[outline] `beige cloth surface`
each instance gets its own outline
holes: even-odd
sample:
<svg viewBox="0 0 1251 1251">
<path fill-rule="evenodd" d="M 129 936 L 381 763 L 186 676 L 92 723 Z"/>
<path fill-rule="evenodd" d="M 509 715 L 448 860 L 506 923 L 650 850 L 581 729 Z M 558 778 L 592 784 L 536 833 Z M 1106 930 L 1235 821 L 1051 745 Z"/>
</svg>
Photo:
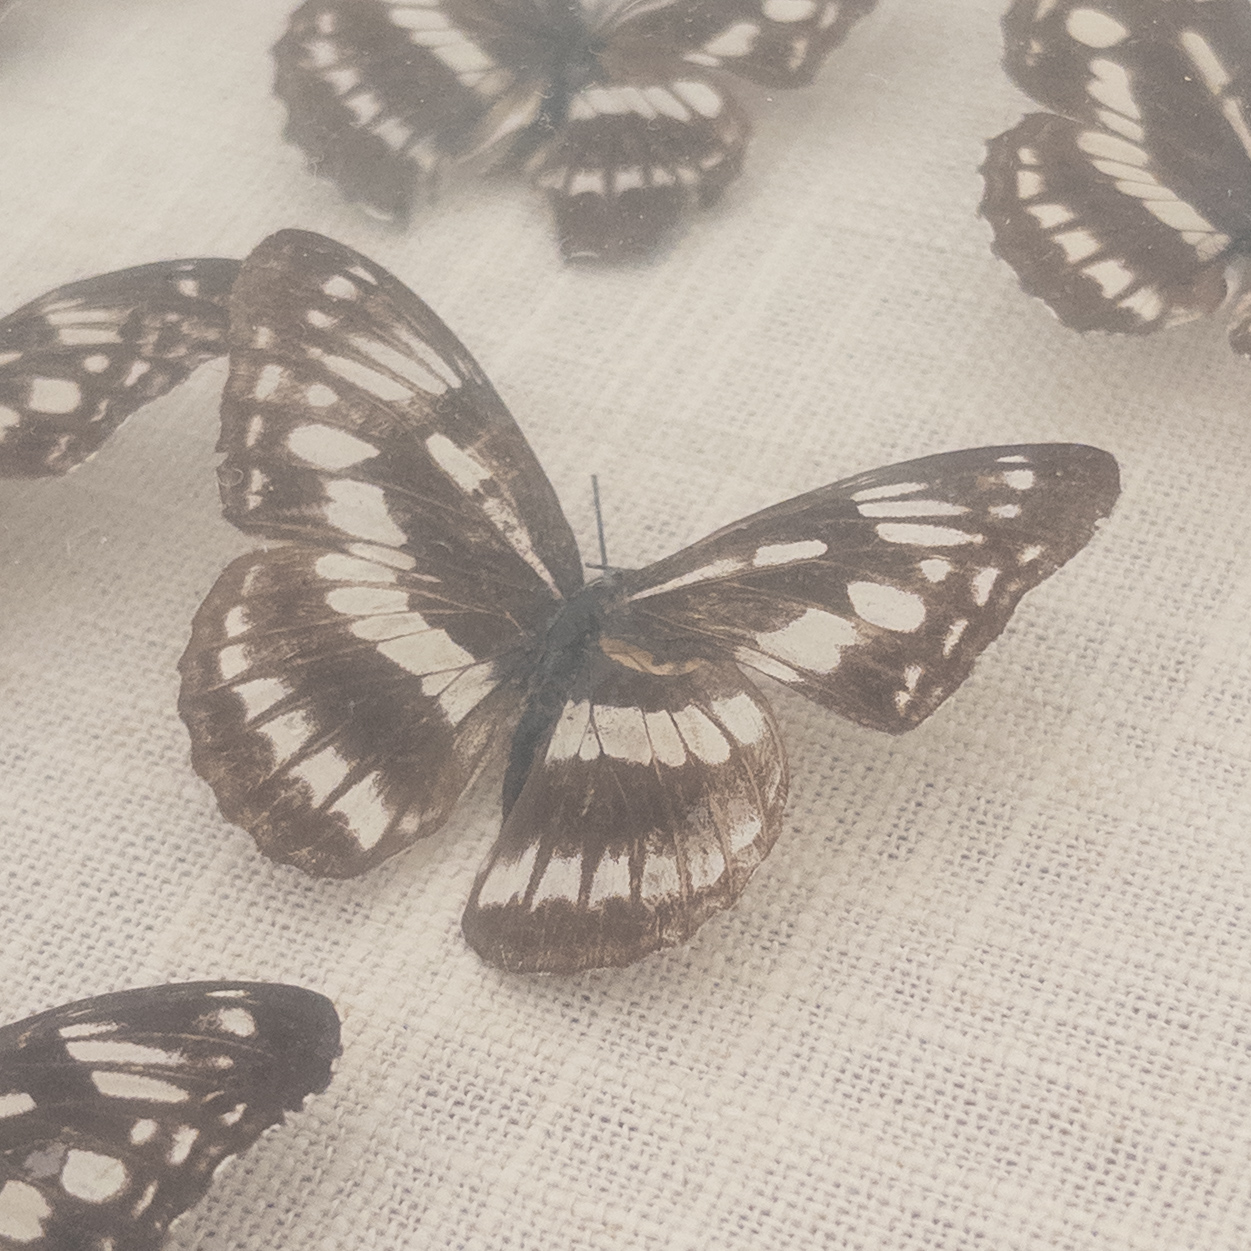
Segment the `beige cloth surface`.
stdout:
<svg viewBox="0 0 1251 1251">
<path fill-rule="evenodd" d="M 962 690 L 925 726 L 896 740 L 859 729 L 773 688 L 794 773 L 785 835 L 740 902 L 683 948 L 620 971 L 529 981 L 486 969 L 459 938 L 459 912 L 498 823 L 498 778 L 483 780 L 442 834 L 358 881 L 317 882 L 262 859 L 191 771 L 176 706 L 176 665 L 195 609 L 228 558 L 250 544 L 219 517 L 213 468 L 220 361 L 131 421 L 95 459 L 62 480 L 0 484 L 0 978 L 3 1020 L 116 987 L 207 977 L 282 979 L 325 991 L 343 1014 L 345 1050 L 330 1090 L 244 1158 L 170 1237 L 172 1248 L 462 1248 L 466 1251 L 807 1251 L 1242 1251 L 1251 1245 L 1251 913 L 1248 841 L 1251 692 L 1251 374 L 1212 321 L 1141 341 L 1076 337 L 1020 292 L 976 215 L 981 145 L 1027 107 L 1000 73 L 996 1 L 885 0 L 806 91 L 754 95 L 757 135 L 744 177 L 660 259 L 627 269 L 562 268 L 541 199 L 520 181 L 456 188 L 398 232 L 343 204 L 282 141 L 267 56 L 293 0 L 17 0 L 0 17 L 0 310 L 78 277 L 168 256 L 241 255 L 276 227 L 315 228 L 360 248 L 415 287 L 475 352 L 540 454 L 587 553 L 594 549 L 589 474 L 599 473 L 613 561 L 645 563 L 754 508 L 878 464 L 981 443 L 1080 439 L 1120 457 L 1126 490 L 1111 522 L 1081 556 L 1031 596 Z"/>
</svg>

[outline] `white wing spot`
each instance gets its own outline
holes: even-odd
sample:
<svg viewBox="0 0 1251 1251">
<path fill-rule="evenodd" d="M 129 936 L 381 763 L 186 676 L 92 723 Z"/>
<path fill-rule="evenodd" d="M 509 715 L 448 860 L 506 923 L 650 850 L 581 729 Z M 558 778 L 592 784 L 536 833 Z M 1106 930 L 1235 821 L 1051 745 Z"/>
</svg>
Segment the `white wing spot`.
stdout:
<svg viewBox="0 0 1251 1251">
<path fill-rule="evenodd" d="M 756 704 L 744 691 L 730 697 L 712 701 L 711 709 L 713 713 L 738 742 L 749 745 L 766 737 L 768 727 L 765 718 Z"/>
<path fill-rule="evenodd" d="M 535 907 L 549 900 L 559 900 L 572 904 L 577 904 L 581 887 L 582 861 L 580 854 L 570 857 L 552 856 L 534 893 L 531 906 Z"/>
<path fill-rule="evenodd" d="M 121 1064 L 179 1066 L 183 1063 L 183 1058 L 179 1053 L 126 1041 L 101 1039 L 66 1042 L 66 1050 L 73 1059 L 86 1064 Z"/>
<path fill-rule="evenodd" d="M 1040 173 L 1035 170 L 1022 169 L 1017 171 L 1016 179 L 1018 196 L 1023 200 L 1028 200 L 1042 193 L 1046 185 Z"/>
<path fill-rule="evenodd" d="M 725 558 L 675 577 L 659 585 L 645 589 L 633 595 L 631 599 L 636 601 L 686 586 L 725 578 L 746 568 L 746 562 L 739 558 Z"/>
<path fill-rule="evenodd" d="M 491 662 L 484 663 L 464 668 L 454 674 L 450 682 L 443 682 L 443 674 L 423 677 L 421 686 L 424 695 L 437 695 L 439 706 L 452 725 L 459 725 L 498 685 Z"/>
<path fill-rule="evenodd" d="M 305 314 L 305 320 L 316 329 L 325 329 L 335 325 L 340 319 L 317 308 L 309 308 Z"/>
<path fill-rule="evenodd" d="M 667 710 L 645 712 L 644 717 L 655 759 L 659 763 L 672 768 L 677 768 L 684 764 L 687 758 L 685 746 L 677 731 L 672 717 Z"/>
<path fill-rule="evenodd" d="M 319 469 L 330 471 L 339 471 L 376 456 L 379 450 L 363 440 L 336 428 L 318 424 L 296 426 L 287 436 L 288 447 L 297 457 Z M 333 397 L 334 393 L 323 387 Z"/>
<path fill-rule="evenodd" d="M 441 630 L 431 630 L 426 632 L 383 641 L 378 644 L 378 651 L 409 672 L 422 676 L 450 670 L 460 670 L 474 665 L 475 659 L 472 654 L 454 642 L 447 633 Z"/>
<path fill-rule="evenodd" d="M 1030 545 L 1023 549 L 1018 556 L 1018 563 L 1022 565 L 1031 563 L 1043 554 L 1044 548 L 1040 545 Z"/>
<path fill-rule="evenodd" d="M 708 889 L 721 879 L 725 872 L 726 864 L 720 847 L 717 843 L 697 837 L 689 841 L 689 845 L 684 848 L 686 865 L 692 888 L 696 890 Z"/>
<path fill-rule="evenodd" d="M 330 277 L 321 287 L 322 292 L 331 298 L 345 300 L 356 300 L 359 296 L 359 289 L 351 280 L 340 274 L 336 274 Z"/>
<path fill-rule="evenodd" d="M 1036 219 L 1044 229 L 1050 230 L 1074 220 L 1076 215 L 1072 210 L 1065 206 L 1055 203 L 1044 203 L 1025 206 L 1027 212 Z"/>
<path fill-rule="evenodd" d="M 131 1210 L 132 1217 L 138 1217 L 148 1208 L 155 1197 L 159 1187 L 158 1181 L 152 1180 Z"/>
<path fill-rule="evenodd" d="M 1119 21 L 1107 14 L 1093 8 L 1075 8 L 1068 15 L 1065 22 L 1066 29 L 1070 36 L 1086 46 L 1094 48 L 1105 48 L 1117 45 L 1129 38 L 1130 31 Z"/>
<path fill-rule="evenodd" d="M 156 1120 L 146 1118 L 135 1121 L 129 1133 L 129 1140 L 134 1145 L 143 1145 L 152 1140 L 158 1131 L 159 1126 Z"/>
<path fill-rule="evenodd" d="M 695 81 L 679 81 L 672 84 L 673 92 L 697 113 L 706 118 L 716 117 L 722 110 L 721 96 L 707 83 Z"/>
<path fill-rule="evenodd" d="M 372 562 L 333 551 L 320 557 L 315 561 L 314 569 L 317 576 L 329 581 L 370 582 L 394 582 L 396 578 L 395 572 L 389 568 L 379 568 Z"/>
<path fill-rule="evenodd" d="M 684 122 L 689 121 L 691 116 L 689 109 L 668 90 L 659 86 L 650 86 L 642 89 L 642 93 L 650 105 L 655 109 L 658 114 L 668 116 L 676 120 Z M 655 178 L 655 170 L 652 177 Z"/>
<path fill-rule="evenodd" d="M 331 807 L 328 812 L 340 814 L 346 818 L 350 833 L 362 850 L 370 850 L 380 842 L 391 823 L 392 815 L 384 801 L 380 785 L 380 775 L 376 770 L 352 786 Z"/>
<path fill-rule="evenodd" d="M 693 705 L 689 705 L 672 713 L 673 720 L 691 754 L 708 764 L 721 764 L 729 760 L 731 752 L 729 743 L 719 728 L 699 709 Z"/>
<path fill-rule="evenodd" d="M 28 406 L 36 412 L 53 415 L 61 415 L 71 413 L 78 408 L 82 400 L 82 391 L 78 384 L 71 380 L 38 377 L 31 379 L 27 402 Z"/>
<path fill-rule="evenodd" d="M 821 674 L 832 672 L 840 663 L 842 650 L 860 642 L 860 636 L 854 624 L 846 618 L 815 608 L 808 608 L 797 618 L 778 630 L 762 634 L 755 639 L 755 646 L 762 652 L 810 671 Z"/>
<path fill-rule="evenodd" d="M 584 194 L 591 194 L 602 197 L 606 194 L 606 181 L 604 172 L 600 170 L 578 170 L 570 180 L 566 194 L 572 197 Z"/>
<path fill-rule="evenodd" d="M 555 728 L 545 757 L 547 761 L 560 761 L 570 759 L 577 755 L 582 745 L 582 740 L 588 729 L 590 717 L 590 703 L 584 700 L 576 703 L 568 702 L 565 706 Z"/>
<path fill-rule="evenodd" d="M 942 647 L 942 653 L 944 657 L 950 657 L 969 625 L 968 619 L 960 618 L 953 622 L 945 635 Z"/>
<path fill-rule="evenodd" d="M 621 852 L 615 855 L 603 854 L 596 868 L 589 893 L 588 903 L 589 907 L 596 907 L 610 899 L 629 900 L 631 893 L 629 857 L 627 853 Z"/>
<path fill-rule="evenodd" d="M 239 1007 L 219 1009 L 215 1015 L 215 1023 L 220 1030 L 240 1038 L 246 1038 L 253 1037 L 257 1032 L 257 1026 L 255 1018 L 249 1010 Z"/>
<path fill-rule="evenodd" d="M 990 516 L 1000 519 L 1013 519 L 1021 515 L 1022 510 L 1019 504 L 1012 503 L 1007 504 L 992 506 L 987 510 Z"/>
<path fill-rule="evenodd" d="M 350 480 L 340 479 L 325 483 L 326 505 L 326 520 L 332 526 L 356 537 L 388 546 L 399 547 L 406 541 L 406 536 L 390 515 L 384 490 L 379 486 Z"/>
<path fill-rule="evenodd" d="M 519 897 L 523 897 L 528 889 L 538 851 L 537 842 L 527 844 L 519 859 L 514 860 L 501 857 L 489 869 L 478 895 L 479 907 L 508 905 Z"/>
<path fill-rule="evenodd" d="M 135 1099 L 172 1104 L 184 1102 L 190 1097 L 188 1091 L 167 1081 L 142 1075 L 110 1070 L 94 1070 L 91 1075 L 93 1084 L 100 1093 L 108 1097 L 124 1099 Z"/>
<path fill-rule="evenodd" d="M 594 710 L 595 726 L 603 752 L 609 757 L 629 763 L 648 764 L 652 759 L 652 751 L 641 709 L 633 706 L 621 706 L 597 704 Z"/>
<path fill-rule="evenodd" d="M 31 1243 L 43 1237 L 43 1222 L 51 1213 L 51 1207 L 37 1188 L 25 1182 L 10 1178 L 0 1189 L 0 1235 L 17 1243 Z"/>
<path fill-rule="evenodd" d="M 873 500 L 902 498 L 928 489 L 928 485 L 923 483 L 892 483 L 887 485 L 863 489 L 854 493 L 851 498 L 854 502 L 858 503 Z"/>
<path fill-rule="evenodd" d="M 429 354 L 432 350 L 424 342 L 405 336 L 408 346 L 418 348 L 417 353 L 400 351 L 374 338 L 363 335 L 349 336 L 349 342 L 363 354 L 368 356 L 385 369 L 401 378 L 419 391 L 429 395 L 436 396 L 444 394 L 455 381 L 451 383 L 433 367 Z"/>
<path fill-rule="evenodd" d="M 1124 292 L 1135 280 L 1136 275 L 1120 261 L 1114 258 L 1109 258 L 1085 267 L 1082 271 L 1097 282 L 1105 298 L 1112 299 Z"/>
<path fill-rule="evenodd" d="M 1093 58 L 1089 65 L 1094 76 L 1088 85 L 1088 91 L 1093 98 L 1126 117 L 1141 121 L 1141 112 L 1132 96 L 1131 83 L 1127 70 L 1119 63 L 1103 58 Z"/>
<path fill-rule="evenodd" d="M 702 50 L 704 54 L 717 60 L 739 58 L 748 55 L 752 50 L 760 33 L 759 25 L 753 22 L 741 21 L 731 25 L 705 44 Z M 674 88 L 678 95 L 687 98 L 682 88 L 691 84 L 674 84 Z M 698 112 L 704 113 L 693 101 L 687 100 Z M 710 117 L 715 114 L 703 114 Z"/>
<path fill-rule="evenodd" d="M 27 1092 L 11 1092 L 0 1095 L 0 1120 L 24 1114 L 37 1106 L 35 1101 Z"/>
<path fill-rule="evenodd" d="M 1052 235 L 1052 239 L 1061 246 L 1068 261 L 1074 263 L 1081 261 L 1097 253 L 1101 247 L 1099 241 L 1087 231 L 1081 228 L 1060 232 Z"/>
<path fill-rule="evenodd" d="M 246 1103 L 240 1103 L 219 1116 L 219 1122 L 225 1126 L 230 1127 L 237 1123 L 243 1116 L 247 1109 Z"/>
<path fill-rule="evenodd" d="M 392 587 L 358 586 L 335 587 L 325 595 L 326 605 L 339 614 L 355 617 L 390 614 L 405 614 L 408 607 L 408 596 L 406 592 Z M 419 630 L 427 628 L 423 620 Z"/>
<path fill-rule="evenodd" d="M 258 376 L 253 389 L 253 395 L 256 400 L 263 401 L 269 399 L 280 387 L 284 379 L 286 370 L 281 366 L 273 363 L 264 365 Z"/>
<path fill-rule="evenodd" d="M 1090 157 L 1116 161 L 1144 170 L 1150 163 L 1149 154 L 1141 147 L 1124 139 L 1099 131 L 1082 131 L 1077 138 L 1077 146 Z"/>
<path fill-rule="evenodd" d="M 932 547 L 946 547 L 982 543 L 982 535 L 946 527 L 907 523 L 879 523 L 875 528 L 877 535 L 885 541 L 902 545 Z"/>
<path fill-rule="evenodd" d="M 1011 489 L 1019 491 L 1025 491 L 1033 488 L 1036 482 L 1036 473 L 1030 469 L 1009 470 L 1002 473 L 1001 480 Z"/>
<path fill-rule="evenodd" d="M 752 559 L 752 567 L 765 567 L 818 558 L 828 552 L 828 546 L 825 542 L 813 539 L 761 546 L 755 553 Z"/>
<path fill-rule="evenodd" d="M 648 899 L 656 899 L 677 896 L 681 890 L 681 881 L 676 860 L 672 854 L 654 852 L 645 856 L 642 868 L 641 894 Z"/>
<path fill-rule="evenodd" d="M 72 1148 L 67 1153 L 60 1175 L 61 1186 L 70 1194 L 91 1203 L 104 1203 L 120 1194 L 128 1182 L 128 1172 L 121 1161 L 113 1157 L 93 1152 Z"/>
<path fill-rule="evenodd" d="M 921 499 L 869 502 L 858 504 L 858 512 L 865 517 L 898 518 L 909 517 L 956 516 L 965 514 L 969 511 L 966 506 L 952 502 Z"/>
<path fill-rule="evenodd" d="M 768 20 L 781 23 L 793 23 L 807 20 L 815 14 L 817 7 L 816 0 L 765 0 L 761 11 Z"/>
<path fill-rule="evenodd" d="M 917 594 L 878 582 L 858 581 L 848 584 L 847 590 L 854 609 L 864 619 L 872 624 L 897 632 L 914 633 L 925 622 L 926 610 L 924 600 Z"/>
<path fill-rule="evenodd" d="M 974 599 L 979 607 L 985 606 L 988 601 L 991 592 L 1000 575 L 1000 570 L 992 567 L 987 567 L 979 570 L 972 579 L 971 584 Z"/>
<path fill-rule="evenodd" d="M 763 831 L 763 823 L 760 814 L 753 812 L 735 822 L 731 828 L 729 838 L 731 849 L 735 853 L 740 852 L 755 843 Z"/>
<path fill-rule="evenodd" d="M 1118 302 L 1118 307 L 1126 308 L 1145 322 L 1150 322 L 1159 318 L 1166 308 L 1165 300 L 1154 288 L 1143 287 Z"/>
<path fill-rule="evenodd" d="M 184 1125 L 175 1130 L 166 1158 L 170 1165 L 177 1166 L 185 1162 L 199 1136 L 199 1130 L 192 1126 Z"/>
<path fill-rule="evenodd" d="M 387 404 L 409 401 L 413 398 L 412 387 L 351 358 L 324 353 L 310 347 L 307 354 L 318 359 L 329 370 L 350 383 Z"/>
<path fill-rule="evenodd" d="M 258 732 L 268 739 L 274 752 L 275 762 L 280 765 L 296 755 L 318 732 L 304 710 L 294 709 L 256 727 Z"/>
<path fill-rule="evenodd" d="M 951 562 L 943 558 L 936 557 L 920 561 L 918 566 L 923 576 L 932 583 L 940 583 L 951 573 L 953 566 Z"/>
<path fill-rule="evenodd" d="M 83 368 L 88 372 L 93 373 L 102 373 L 109 367 L 110 359 L 107 355 L 101 354 L 94 354 L 84 359 L 82 363 Z"/>
<path fill-rule="evenodd" d="M 310 790 L 313 804 L 319 805 L 346 779 L 351 769 L 351 762 L 343 757 L 333 745 L 327 745 L 290 768 L 290 773 L 304 782 Z"/>
<path fill-rule="evenodd" d="M 19 426 L 22 420 L 21 415 L 10 407 L 0 404 L 0 438 L 4 437 L 3 432 L 9 429 Z"/>
</svg>

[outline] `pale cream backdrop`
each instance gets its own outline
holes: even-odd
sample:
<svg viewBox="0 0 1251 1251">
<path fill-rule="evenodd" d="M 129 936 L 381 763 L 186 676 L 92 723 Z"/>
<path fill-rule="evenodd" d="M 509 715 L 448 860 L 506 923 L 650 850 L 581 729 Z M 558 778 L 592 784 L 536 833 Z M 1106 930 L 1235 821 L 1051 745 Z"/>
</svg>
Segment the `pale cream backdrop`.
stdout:
<svg viewBox="0 0 1251 1251">
<path fill-rule="evenodd" d="M 977 216 L 981 145 L 1027 107 L 999 71 L 999 2 L 883 0 L 807 91 L 754 95 L 758 132 L 743 178 L 660 259 L 626 269 L 563 268 L 541 199 L 520 181 L 457 188 L 398 232 L 343 204 L 281 140 L 268 56 L 291 0 L 17 0 L 0 19 L 0 308 L 8 310 L 65 281 L 158 258 L 242 254 L 276 227 L 316 228 L 362 249 L 416 288 L 470 345 L 535 446 L 589 555 L 593 537 L 589 474 L 599 473 L 613 561 L 645 563 L 755 508 L 869 467 L 995 441 L 1081 440 L 1113 450 L 1124 467 L 1122 504 L 1089 549 L 1030 597 L 963 689 L 923 728 L 898 740 L 861 730 L 775 689 L 794 774 L 785 834 L 739 904 L 684 947 L 624 970 L 528 981 L 485 968 L 460 939 L 458 916 L 498 822 L 498 777 L 485 779 L 441 835 L 358 881 L 316 882 L 263 860 L 190 770 L 174 670 L 194 611 L 228 558 L 250 546 L 218 514 L 213 452 L 221 363 L 131 421 L 96 458 L 60 481 L 0 483 L 0 847 L 2 1019 L 115 988 L 204 977 L 286 980 L 326 992 L 344 1016 L 344 1052 L 331 1088 L 230 1170 L 170 1238 L 171 1248 L 732 1251 L 833 1248 L 861 1251 L 1242 1251 L 1251 1245 L 1251 882 L 1248 866 L 1251 687 L 1251 364 L 1233 357 L 1216 322 L 1137 341 L 1075 337 L 1019 291 Z"/>
</svg>

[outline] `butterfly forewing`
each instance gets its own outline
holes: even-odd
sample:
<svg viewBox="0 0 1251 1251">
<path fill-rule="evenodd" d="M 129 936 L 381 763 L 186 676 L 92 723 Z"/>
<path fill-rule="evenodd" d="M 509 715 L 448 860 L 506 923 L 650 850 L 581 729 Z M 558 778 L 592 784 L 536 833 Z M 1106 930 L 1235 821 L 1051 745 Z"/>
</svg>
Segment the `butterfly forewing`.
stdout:
<svg viewBox="0 0 1251 1251">
<path fill-rule="evenodd" d="M 1140 334 L 1213 311 L 1225 297 L 1225 263 L 1247 241 L 1251 217 L 1251 11 L 1242 0 L 1110 0 L 1100 3 L 1015 3 L 1004 22 L 1007 69 L 1024 90 L 1063 116 L 1035 115 L 991 142 L 984 171 L 987 189 L 982 208 L 995 231 L 996 249 L 1016 269 L 1026 290 L 1045 299 L 1067 325 Z"/>
<path fill-rule="evenodd" d="M 1120 491 L 1116 462 L 1108 454 L 1082 445 L 1022 445 L 968 450 L 896 465 L 834 484 L 756 514 L 628 578 L 622 633 L 663 658 L 710 645 L 870 728 L 901 733 L 922 721 L 966 678 L 976 657 L 1003 629 L 1020 598 L 1082 548 Z"/>
<path fill-rule="evenodd" d="M 240 263 L 222 258 L 161 262 L 103 275 L 61 287 L 0 319 L 0 476 L 31 477 L 64 473 L 90 456 L 131 412 L 171 389 L 207 360 L 224 353 L 228 317 L 225 303 Z"/>
<path fill-rule="evenodd" d="M 465 349 L 412 293 L 362 256 L 318 236 L 285 231 L 262 244 L 246 262 L 232 298 L 231 371 L 223 404 L 223 497 L 228 518 L 268 537 L 298 539 L 298 545 L 242 558 L 225 572 L 198 615 L 183 663 L 181 711 L 192 733 L 194 766 L 213 785 L 225 814 L 250 830 L 266 854 L 322 875 L 352 876 L 437 828 L 515 712 L 525 663 L 560 602 L 582 579 L 576 545 L 550 486 L 519 430 Z"/>
<path fill-rule="evenodd" d="M 327 1085 L 339 1046 L 339 1021 L 331 1003 L 316 993 L 283 985 L 211 982 L 126 991 L 66 1006 L 0 1029 L 0 1247 L 10 1251 L 146 1251 L 159 1245 L 171 1221 L 202 1198 L 219 1163 L 249 1147 L 266 1130 Z"/>
<path fill-rule="evenodd" d="M 594 645 L 506 818 L 503 829 L 478 878 L 462 921 L 466 938 L 486 961 L 512 971 L 557 972 L 629 964 L 649 952 L 687 941 L 711 914 L 733 904 L 779 834 L 786 793 L 786 760 L 772 715 L 760 695 L 732 664 L 694 659 L 680 664 L 658 664 L 644 652 L 609 639 Z"/>
<path fill-rule="evenodd" d="M 603 58 L 611 64 L 640 66 L 659 56 L 679 57 L 690 65 L 729 71 L 762 85 L 779 88 L 794 87 L 808 83 L 830 52 L 844 40 L 854 24 L 874 9 L 878 0 L 677 0 L 671 3 L 645 8 L 640 14 L 626 17 L 613 35 Z"/>
<path fill-rule="evenodd" d="M 733 99 L 715 85 L 688 70 L 650 80 L 639 77 L 624 83 L 597 83 L 573 95 L 566 124 L 535 159 L 535 181 L 548 192 L 563 253 L 568 258 L 612 259 L 649 251 L 659 243 L 691 205 L 711 203 L 739 173 L 750 130 L 746 116 Z"/>
<path fill-rule="evenodd" d="M 525 0 L 506 5 L 484 0 L 437 0 L 431 3 L 406 3 L 401 0 L 311 0 L 294 12 L 288 31 L 274 49 L 276 72 L 275 91 L 288 107 L 287 137 L 303 149 L 315 171 L 336 181 L 349 198 L 362 201 L 387 216 L 406 217 L 414 189 L 450 157 L 469 155 L 486 142 L 512 134 L 534 121 L 551 69 L 552 49 L 536 35 L 540 14 Z"/>
</svg>

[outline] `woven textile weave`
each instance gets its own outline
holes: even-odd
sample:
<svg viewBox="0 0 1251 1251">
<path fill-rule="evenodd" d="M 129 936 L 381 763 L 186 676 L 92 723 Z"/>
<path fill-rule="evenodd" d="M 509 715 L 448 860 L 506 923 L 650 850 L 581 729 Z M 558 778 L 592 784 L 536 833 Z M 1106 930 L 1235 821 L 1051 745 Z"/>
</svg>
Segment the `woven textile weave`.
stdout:
<svg viewBox="0 0 1251 1251">
<path fill-rule="evenodd" d="M 228 1173 L 169 1238 L 176 1250 L 457 1248 L 466 1251 L 1245 1251 L 1251 1242 L 1251 376 L 1213 321 L 1138 340 L 1075 336 L 1020 292 L 976 214 L 982 144 L 1029 108 L 1000 71 L 999 3 L 885 0 L 832 57 L 813 88 L 752 98 L 758 133 L 743 177 L 660 257 L 628 268 L 562 266 L 541 199 L 517 180 L 455 184 L 401 231 L 371 220 L 311 176 L 282 137 L 268 55 L 294 0 L 20 0 L 0 9 L 0 311 L 78 277 L 172 256 L 239 256 L 283 225 L 318 230 L 362 250 L 419 291 L 475 353 L 537 449 L 584 547 L 595 550 L 589 475 L 599 474 L 611 560 L 640 565 L 762 505 L 871 467 L 962 446 L 1048 440 L 1092 442 L 1120 458 L 1126 492 L 1091 546 L 1028 599 L 966 685 L 930 722 L 898 740 L 870 733 L 773 689 L 794 772 L 785 834 L 735 909 L 707 924 L 690 945 L 623 970 L 549 979 L 513 978 L 484 967 L 459 937 L 459 912 L 498 823 L 498 772 L 481 780 L 443 833 L 359 880 L 317 882 L 263 860 L 190 769 L 174 670 L 195 609 L 228 559 L 251 545 L 219 517 L 213 446 L 222 361 L 131 420 L 97 457 L 62 480 L 0 483 L 0 977 L 4 1021 L 113 988 L 213 977 L 291 981 L 330 995 L 344 1019 L 344 1051 L 330 1089 Z"/>
</svg>

